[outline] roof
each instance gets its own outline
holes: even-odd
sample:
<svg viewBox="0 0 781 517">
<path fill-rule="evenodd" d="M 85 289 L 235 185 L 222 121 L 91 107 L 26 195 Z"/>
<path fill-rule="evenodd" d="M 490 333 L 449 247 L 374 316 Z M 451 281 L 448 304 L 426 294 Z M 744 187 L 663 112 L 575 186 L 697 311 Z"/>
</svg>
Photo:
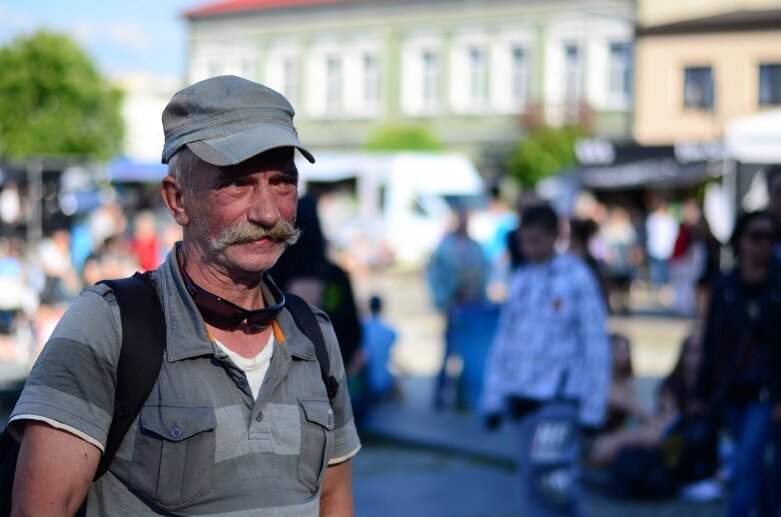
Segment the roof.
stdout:
<svg viewBox="0 0 781 517">
<path fill-rule="evenodd" d="M 302 7 L 316 5 L 341 4 L 353 1 L 351 0 L 224 0 L 206 4 L 184 12 L 184 16 L 189 19 L 235 14 L 245 12 Z"/>
<path fill-rule="evenodd" d="M 781 9 L 773 9 L 771 10 L 756 10 L 752 11 L 746 10 L 736 11 L 705 17 L 686 20 L 667 24 L 643 27 L 639 26 L 636 31 L 637 36 L 669 35 L 682 34 L 743 31 L 762 30 L 777 30 L 781 25 Z"/>
</svg>

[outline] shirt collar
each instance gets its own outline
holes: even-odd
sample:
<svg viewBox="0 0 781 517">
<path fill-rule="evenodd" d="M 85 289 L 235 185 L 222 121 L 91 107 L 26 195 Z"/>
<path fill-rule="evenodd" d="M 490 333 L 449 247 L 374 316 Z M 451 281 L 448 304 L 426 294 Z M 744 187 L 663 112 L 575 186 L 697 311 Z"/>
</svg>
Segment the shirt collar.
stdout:
<svg viewBox="0 0 781 517">
<path fill-rule="evenodd" d="M 215 349 L 202 317 L 190 295 L 180 274 L 176 258 L 177 243 L 169 253 L 164 263 L 152 274 L 159 287 L 166 320 L 167 334 L 167 344 L 166 357 L 169 362 L 177 361 L 204 355 L 214 355 Z M 290 347 L 289 351 L 292 356 L 307 360 L 316 358 L 313 345 L 296 326 L 291 315 L 285 307 L 278 316 L 272 327 L 276 339 L 282 349 Z M 261 286 L 264 298 L 269 300 L 274 298 L 271 287 L 264 282 Z"/>
</svg>

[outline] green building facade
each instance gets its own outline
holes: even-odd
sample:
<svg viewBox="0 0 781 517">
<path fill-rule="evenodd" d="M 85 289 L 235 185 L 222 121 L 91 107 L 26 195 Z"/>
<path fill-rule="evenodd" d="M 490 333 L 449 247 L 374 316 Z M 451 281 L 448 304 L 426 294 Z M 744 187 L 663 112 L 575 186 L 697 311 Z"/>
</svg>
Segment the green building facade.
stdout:
<svg viewBox="0 0 781 517">
<path fill-rule="evenodd" d="M 633 1 L 513 0 L 424 0 L 420 1 L 352 0 L 233 0 L 214 4 L 185 13 L 189 28 L 188 82 L 194 82 L 214 75 L 235 74 L 266 84 L 285 94 L 295 106 L 297 126 L 308 145 L 317 150 L 360 150 L 379 128 L 400 125 L 424 126 L 449 150 L 468 153 L 482 168 L 489 168 L 535 124 L 581 123 L 594 135 L 614 139 L 629 138 L 631 129 L 634 7 Z"/>
</svg>

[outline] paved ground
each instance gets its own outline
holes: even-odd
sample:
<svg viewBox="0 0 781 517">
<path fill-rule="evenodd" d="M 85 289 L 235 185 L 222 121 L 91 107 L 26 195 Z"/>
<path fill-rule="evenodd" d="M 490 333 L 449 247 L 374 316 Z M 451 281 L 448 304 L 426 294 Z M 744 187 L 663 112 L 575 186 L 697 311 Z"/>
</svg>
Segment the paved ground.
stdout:
<svg viewBox="0 0 781 517">
<path fill-rule="evenodd" d="M 474 461 L 458 455 L 446 454 L 428 450 L 367 442 L 365 449 L 356 457 L 354 465 L 354 487 L 357 515 L 375 517 L 420 516 L 433 517 L 488 516 L 509 516 L 518 514 L 517 503 L 507 494 L 512 494 L 514 478 L 510 470 L 488 463 Z"/>
<path fill-rule="evenodd" d="M 457 455 L 441 453 L 429 450 L 374 443 L 369 443 L 354 461 L 354 489 L 357 515 L 371 517 L 399 516 L 424 517 L 520 517 L 521 513 L 515 494 L 515 476 L 510 468 L 486 462 L 477 461 Z M 593 517 L 713 517 L 724 515 L 723 507 L 718 503 L 702 504 L 679 501 L 661 502 L 636 502 L 616 501 L 589 492 L 587 499 Z"/>
<path fill-rule="evenodd" d="M 421 405 L 402 403 L 387 405 L 375 413 L 362 432 L 365 447 L 355 459 L 354 483 L 358 515 L 374 516 L 395 515 L 461 517 L 517 516 L 521 514 L 515 485 L 514 462 L 516 448 L 514 428 L 508 424 L 493 432 L 487 432 L 471 414 L 452 411 L 433 412 Z M 655 502 L 621 501 L 605 496 L 601 491 L 589 490 L 587 496 L 592 515 L 599 517 L 648 517 L 717 516 L 723 514 L 723 501 L 704 504 L 679 500 Z M 433 380 L 428 377 L 408 378 L 404 386 L 412 397 L 430 393 Z"/>
</svg>

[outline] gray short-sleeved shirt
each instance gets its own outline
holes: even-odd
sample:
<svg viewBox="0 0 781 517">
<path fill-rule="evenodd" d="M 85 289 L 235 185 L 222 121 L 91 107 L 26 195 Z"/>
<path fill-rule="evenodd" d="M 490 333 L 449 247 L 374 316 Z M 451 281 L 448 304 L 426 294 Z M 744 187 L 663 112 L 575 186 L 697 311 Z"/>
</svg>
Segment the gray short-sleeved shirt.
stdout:
<svg viewBox="0 0 781 517">
<path fill-rule="evenodd" d="M 167 345 L 161 371 L 153 391 L 121 444 L 108 473 L 91 486 L 88 497 L 88 515 L 132 516 L 170 512 L 186 515 L 308 516 L 318 514 L 320 487 L 327 463 L 350 458 L 360 447 L 344 378 L 345 374 L 334 332 L 324 312 L 315 309 L 329 352 L 332 375 L 341 381 L 337 397 L 329 402 L 312 343 L 298 330 L 286 309 L 276 319 L 273 358 L 256 401 L 242 371 L 211 340 L 202 319 L 184 287 L 173 252 L 153 275 L 167 321 Z M 21 421 L 31 418 L 47 420 L 68 429 L 101 448 L 105 443 L 112 415 L 121 332 L 118 306 L 112 292 L 104 285 L 88 287 L 69 308 L 44 349 L 11 416 L 10 431 L 19 437 Z"/>
</svg>

